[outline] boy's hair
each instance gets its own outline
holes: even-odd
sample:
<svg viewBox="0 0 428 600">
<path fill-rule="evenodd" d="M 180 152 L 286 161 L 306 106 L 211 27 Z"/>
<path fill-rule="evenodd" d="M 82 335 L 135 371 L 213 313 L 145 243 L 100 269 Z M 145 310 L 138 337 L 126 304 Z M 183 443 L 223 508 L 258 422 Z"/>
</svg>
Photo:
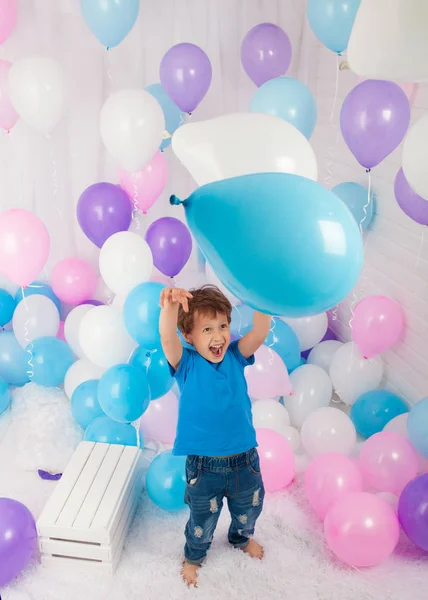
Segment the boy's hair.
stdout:
<svg viewBox="0 0 428 600">
<path fill-rule="evenodd" d="M 207 284 L 197 289 L 193 289 L 189 290 L 193 297 L 189 302 L 189 312 L 186 314 L 180 304 L 178 316 L 178 328 L 182 333 L 187 335 L 191 333 L 194 323 L 194 317 L 195 313 L 203 314 L 214 318 L 218 313 L 226 315 L 230 325 L 231 319 L 232 305 L 225 295 L 214 285 Z"/>
</svg>

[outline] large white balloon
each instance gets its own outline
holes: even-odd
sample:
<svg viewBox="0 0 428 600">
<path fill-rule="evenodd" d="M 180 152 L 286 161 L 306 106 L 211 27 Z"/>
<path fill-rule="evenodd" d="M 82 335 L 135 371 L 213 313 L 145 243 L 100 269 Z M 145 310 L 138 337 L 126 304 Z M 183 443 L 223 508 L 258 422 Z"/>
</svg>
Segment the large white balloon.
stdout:
<svg viewBox="0 0 428 600">
<path fill-rule="evenodd" d="M 65 83 L 61 67 L 54 59 L 40 56 L 32 56 L 19 59 L 14 62 L 10 70 L 8 80 L 8 89 L 10 98 L 15 109 L 23 120 L 29 125 L 40 132 L 47 133 L 51 132 L 61 118 L 64 110 L 65 98 Z"/>
<path fill-rule="evenodd" d="M 300 428 L 309 414 L 320 407 L 328 406 L 332 397 L 332 385 L 329 377 L 323 369 L 315 365 L 304 365 L 294 370 L 290 376 L 290 380 L 293 390 L 292 395 L 284 398 L 284 404 L 290 417 L 291 424 L 295 427 Z"/>
<path fill-rule="evenodd" d="M 311 457 L 326 453 L 334 452 L 347 455 L 351 454 L 355 446 L 357 437 L 355 428 L 349 416 L 340 410 L 332 407 L 323 407 L 310 414 L 305 421 L 302 427 L 301 434 L 301 441 L 304 448 Z"/>
<path fill-rule="evenodd" d="M 217 286 L 224 295 L 228 298 L 232 305 L 236 305 L 240 304 L 240 300 L 233 295 L 221 282 L 208 262 L 207 261 L 205 268 L 206 276 L 208 283 Z"/>
<path fill-rule="evenodd" d="M 288 426 L 281 429 L 281 435 L 287 439 L 291 446 L 294 452 L 296 453 L 300 450 L 301 446 L 301 439 L 298 430 L 291 426 Z"/>
<path fill-rule="evenodd" d="M 165 120 L 162 108 L 152 95 L 143 90 L 122 90 L 111 95 L 103 105 L 100 117 L 100 130 L 103 141 L 108 151 L 124 170 L 132 172 L 140 169 L 151 160 L 162 142 L 162 138 L 165 128 Z"/>
<path fill-rule="evenodd" d="M 308 356 L 307 363 L 319 366 L 328 374 L 330 369 L 331 363 L 335 354 L 339 348 L 343 346 L 342 342 L 335 340 L 327 340 L 316 345 L 311 351 Z"/>
<path fill-rule="evenodd" d="M 267 399 L 265 400 L 257 400 L 252 404 L 253 424 L 256 429 L 260 428 L 273 430 L 281 434 L 283 434 L 284 429 L 290 426 L 290 419 L 286 408 L 276 400 L 272 399 Z"/>
<path fill-rule="evenodd" d="M 48 336 L 56 337 L 59 328 L 60 320 L 59 312 L 54 302 L 45 296 L 37 294 L 28 296 L 18 304 L 14 312 L 13 319 L 13 330 L 16 338 L 20 345 L 24 348 L 31 342 L 38 338 Z"/>
<path fill-rule="evenodd" d="M 64 385 L 64 390 L 68 398 L 71 400 L 72 395 L 76 388 L 82 383 L 89 380 L 100 379 L 105 370 L 104 368 L 95 365 L 85 358 L 83 358 L 73 363 L 68 370 L 65 376 Z"/>
<path fill-rule="evenodd" d="M 86 358 L 93 363 L 101 367 L 108 368 L 120 363 L 126 363 L 137 345 L 128 333 L 123 321 L 122 315 L 110 306 L 98 306 L 86 313 L 81 321 L 79 332 L 79 342 Z"/>
<path fill-rule="evenodd" d="M 279 172 L 296 174 L 313 180 L 317 180 L 317 164 L 314 151 L 305 136 L 291 124 L 277 117 L 260 113 L 249 112 L 228 114 L 204 121 L 186 124 L 177 129 L 172 138 L 172 148 L 178 158 L 188 170 L 199 186 L 228 178 L 262 172 Z"/>
<path fill-rule="evenodd" d="M 127 232 L 118 232 L 107 239 L 101 249 L 99 257 L 99 267 L 101 275 L 109 288 L 117 294 L 126 295 L 136 286 L 149 280 L 153 269 L 153 258 L 150 248 L 143 238 L 141 238 L 137 233 Z"/>
<path fill-rule="evenodd" d="M 79 337 L 80 325 L 83 318 L 91 309 L 94 309 L 94 305 L 84 304 L 76 307 L 70 311 L 64 323 L 64 336 L 71 349 L 78 358 L 82 358 L 84 354 L 80 344 Z"/>
<path fill-rule="evenodd" d="M 428 171 L 426 163 L 426 158 L 428 155 L 428 115 L 425 115 L 417 121 L 409 130 L 404 141 L 402 156 L 402 166 L 405 177 L 413 190 L 422 197 L 428 201 Z M 428 63 L 428 53 L 426 62 Z"/>
<path fill-rule="evenodd" d="M 312 316 L 297 318 L 282 317 L 282 320 L 290 326 L 296 334 L 299 341 L 301 351 L 303 352 L 312 348 L 322 340 L 328 328 L 328 320 L 327 313 L 323 312 Z"/>
<path fill-rule="evenodd" d="M 334 389 L 344 403 L 349 405 L 353 405 L 359 396 L 366 392 L 377 388 L 381 381 L 383 374 L 383 359 L 379 356 L 369 359 L 365 359 L 359 352 L 356 346 L 352 341 L 343 345 L 335 354 L 332 361 L 330 369 L 330 376 Z"/>
<path fill-rule="evenodd" d="M 428 38 L 427 34 L 428 12 L 428 3 L 424 0 L 362 0 L 356 17 L 348 45 L 347 56 L 350 68 L 359 75 L 366 78 L 411 82 L 428 80 Z"/>
</svg>

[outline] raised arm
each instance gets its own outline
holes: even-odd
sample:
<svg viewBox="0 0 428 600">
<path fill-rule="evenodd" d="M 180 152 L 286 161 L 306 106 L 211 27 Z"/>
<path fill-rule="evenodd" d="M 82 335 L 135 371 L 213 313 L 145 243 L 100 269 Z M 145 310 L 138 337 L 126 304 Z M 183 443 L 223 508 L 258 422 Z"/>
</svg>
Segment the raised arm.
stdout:
<svg viewBox="0 0 428 600">
<path fill-rule="evenodd" d="M 192 298 L 191 294 L 183 289 L 173 288 L 163 288 L 160 298 L 161 310 L 159 322 L 159 327 L 162 349 L 170 365 L 177 371 L 183 352 L 182 344 L 177 333 L 177 325 L 179 306 L 182 305 L 185 312 L 188 312 L 188 299 Z"/>
<path fill-rule="evenodd" d="M 248 358 L 258 350 L 265 340 L 269 333 L 271 325 L 271 316 L 255 311 L 254 316 L 252 329 L 244 336 L 239 340 L 238 345 L 239 350 L 244 357 Z"/>
</svg>

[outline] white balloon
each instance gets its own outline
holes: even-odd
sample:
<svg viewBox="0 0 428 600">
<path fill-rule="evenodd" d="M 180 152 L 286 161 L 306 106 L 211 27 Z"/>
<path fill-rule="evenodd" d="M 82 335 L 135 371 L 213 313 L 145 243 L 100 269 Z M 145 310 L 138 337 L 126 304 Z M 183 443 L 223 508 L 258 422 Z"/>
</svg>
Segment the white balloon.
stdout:
<svg viewBox="0 0 428 600">
<path fill-rule="evenodd" d="M 343 345 L 334 355 L 330 368 L 330 376 L 334 389 L 342 401 L 349 405 L 353 405 L 359 396 L 366 392 L 377 388 L 382 380 L 384 364 L 382 358 L 378 356 L 369 359 L 365 359 L 352 341 Z"/>
<path fill-rule="evenodd" d="M 303 423 L 308 415 L 315 410 L 321 407 L 329 405 L 332 397 L 332 385 L 329 377 L 322 368 L 315 365 L 303 365 L 294 370 L 290 375 L 290 380 L 292 387 L 292 393 L 289 397 L 284 397 L 284 404 L 289 413 L 291 424 L 298 428 L 302 427 Z"/>
<path fill-rule="evenodd" d="M 422 81 L 428 81 L 428 38 L 427 34 L 428 12 L 428 2 L 419 0 L 362 0 L 359 7 L 348 44 L 347 57 L 351 70 L 363 77 L 367 78 L 409 82 Z"/>
<path fill-rule="evenodd" d="M 91 309 L 95 309 L 93 305 L 83 304 L 72 309 L 65 320 L 64 325 L 64 336 L 71 349 L 78 358 L 82 358 L 84 354 L 79 341 L 79 335 L 80 325 L 83 318 Z"/>
<path fill-rule="evenodd" d="M 14 62 L 10 70 L 8 80 L 8 89 L 10 98 L 15 109 L 23 120 L 29 125 L 40 132 L 47 133 L 51 132 L 61 118 L 64 110 L 65 98 L 65 83 L 61 67 L 56 60 L 47 57 L 37 56 L 32 56 L 19 59 Z"/>
<path fill-rule="evenodd" d="M 100 275 L 97 279 L 97 285 L 95 293 L 93 295 L 93 299 L 103 303 L 104 304 L 112 304 L 113 298 L 114 298 L 114 294 L 106 284 Z"/>
<path fill-rule="evenodd" d="M 297 335 L 299 341 L 301 352 L 311 349 L 323 339 L 328 327 L 328 320 L 327 313 L 323 312 L 316 315 L 305 317 L 295 318 L 281 317 L 283 321 L 289 325 Z"/>
<path fill-rule="evenodd" d="M 428 201 L 428 170 L 426 166 L 426 157 L 428 154 L 428 115 L 425 115 L 417 121 L 408 131 L 403 144 L 402 161 L 402 166 L 405 177 L 412 189 L 423 198 Z"/>
<path fill-rule="evenodd" d="M 31 342 L 38 338 L 46 336 L 56 337 L 58 332 L 60 322 L 60 318 L 58 310 L 54 302 L 45 296 L 38 294 L 27 296 L 27 297 L 18 303 L 13 316 L 13 330 L 19 344 L 24 348 Z"/>
<path fill-rule="evenodd" d="M 122 313 L 123 312 L 124 304 L 126 300 L 127 296 L 125 295 L 116 295 L 113 300 L 112 305 L 111 303 L 112 308 L 113 308 L 120 313 Z"/>
<path fill-rule="evenodd" d="M 333 340 L 329 340 L 320 343 L 315 346 L 311 351 L 309 355 L 307 360 L 307 364 L 311 364 L 316 365 L 320 367 L 329 375 L 329 370 L 334 356 L 338 349 L 342 347 L 343 343 L 339 341 Z"/>
<path fill-rule="evenodd" d="M 408 413 L 404 413 L 395 417 L 385 425 L 383 431 L 392 432 L 398 433 L 408 439 L 407 427 Z M 419 467 L 418 471 L 421 473 L 428 471 L 428 460 L 419 454 L 418 455 L 419 463 Z"/>
<path fill-rule="evenodd" d="M 300 450 L 301 446 L 301 439 L 298 430 L 291 426 L 286 426 L 281 429 L 280 433 L 287 439 L 291 446 L 294 452 L 296 453 Z"/>
<path fill-rule="evenodd" d="M 207 261 L 205 269 L 207 281 L 211 284 L 217 286 L 220 290 L 228 299 L 232 305 L 240 304 L 240 300 L 231 293 L 220 281 L 209 263 Z"/>
<path fill-rule="evenodd" d="M 139 170 L 152 159 L 160 145 L 165 128 L 165 120 L 162 108 L 152 95 L 143 90 L 122 90 L 111 95 L 103 105 L 100 117 L 100 130 L 103 141 L 108 151 L 124 170 L 131 172 Z"/>
<path fill-rule="evenodd" d="M 310 414 L 303 424 L 301 432 L 301 438 L 302 444 L 306 452 L 312 457 L 326 453 L 334 452 L 347 455 L 351 454 L 354 449 L 357 437 L 355 428 L 349 416 L 339 409 L 331 407 L 323 407 Z"/>
<path fill-rule="evenodd" d="M 105 369 L 95 365 L 85 358 L 78 360 L 72 364 L 65 375 L 64 386 L 64 390 L 68 398 L 71 400 L 72 395 L 76 388 L 82 383 L 89 380 L 100 379 L 105 370 Z"/>
<path fill-rule="evenodd" d="M 252 404 L 253 423 L 255 428 L 264 428 L 273 430 L 282 433 L 282 429 L 290 425 L 290 419 L 286 408 L 279 402 L 273 399 L 269 399 L 265 400 L 258 400 Z"/>
<path fill-rule="evenodd" d="M 131 232 L 118 232 L 106 240 L 101 249 L 99 257 L 99 266 L 100 272 L 107 286 L 117 294 L 126 295 L 136 286 L 149 280 L 153 269 L 153 258 L 150 248 L 143 238 L 136 234 Z"/>
<path fill-rule="evenodd" d="M 85 356 L 88 360 L 101 367 L 108 368 L 120 363 L 126 363 L 137 345 L 128 333 L 123 321 L 122 315 L 110 306 L 98 306 L 86 313 L 82 319 L 79 330 L 79 342 Z"/>
<path fill-rule="evenodd" d="M 263 172 L 279 172 L 296 174 L 313 180 L 317 180 L 317 164 L 314 151 L 305 136 L 291 124 L 277 117 L 260 113 L 229 113 L 209 120 L 186 124 L 176 130 L 172 139 L 172 149 L 176 155 L 200 186 L 216 181 L 237 176 Z"/>
</svg>

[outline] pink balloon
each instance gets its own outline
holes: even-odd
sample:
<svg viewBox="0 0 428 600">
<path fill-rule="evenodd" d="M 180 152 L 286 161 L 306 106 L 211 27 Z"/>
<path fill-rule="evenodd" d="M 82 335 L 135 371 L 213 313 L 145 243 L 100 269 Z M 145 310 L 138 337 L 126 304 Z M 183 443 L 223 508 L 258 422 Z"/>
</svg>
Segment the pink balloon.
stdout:
<svg viewBox="0 0 428 600">
<path fill-rule="evenodd" d="M 9 71 L 12 65 L 11 61 L 0 59 L 0 127 L 9 132 L 14 126 L 18 120 L 19 116 L 11 102 L 8 91 L 8 79 Z"/>
<path fill-rule="evenodd" d="M 280 434 L 272 430 L 260 428 L 256 430 L 258 446 L 258 450 L 264 486 L 267 492 L 274 492 L 284 489 L 293 481 L 295 474 L 295 459 L 293 451 L 290 444 L 287 439 Z"/>
<path fill-rule="evenodd" d="M 142 417 L 140 427 L 145 440 L 152 440 L 166 444 L 173 444 L 176 436 L 176 430 L 178 418 L 178 400 L 174 393 L 171 391 L 164 396 L 152 401 Z"/>
<path fill-rule="evenodd" d="M 373 494 L 363 492 L 347 494 L 334 503 L 327 514 L 324 523 L 324 531 L 327 544 L 335 555 L 345 563 L 358 567 L 367 567 L 374 566 L 382 562 L 394 551 L 399 539 L 399 525 L 397 517 L 390 505 L 382 499 Z"/>
<path fill-rule="evenodd" d="M 10 35 L 14 28 L 16 24 L 17 18 L 17 9 L 16 0 L 0 0 L 0 44 L 2 44 Z"/>
<path fill-rule="evenodd" d="M 408 440 L 398 433 L 383 431 L 372 436 L 364 442 L 360 455 L 360 467 L 366 484 L 378 491 L 390 492 L 398 495 L 407 484 L 417 476 L 419 466 L 418 455 Z"/>
<path fill-rule="evenodd" d="M 28 211 L 20 209 L 11 209 L 0 214 L 0 271 L 17 285 L 25 287 L 35 280 L 45 265 L 49 255 L 50 241 L 48 232 L 42 221 L 35 215 Z"/>
<path fill-rule="evenodd" d="M 52 272 L 52 289 L 59 299 L 70 304 L 78 304 L 92 297 L 95 292 L 97 285 L 97 280 L 96 275 L 90 264 L 84 260 L 77 258 L 68 258 L 57 263 Z"/>
<path fill-rule="evenodd" d="M 329 453 L 320 455 L 313 459 L 308 468 L 305 475 L 305 490 L 309 502 L 319 517 L 324 518 L 332 504 L 345 494 L 352 492 L 361 492 L 363 488 L 362 476 L 360 470 L 353 460 L 341 454 L 333 453 Z"/>
<path fill-rule="evenodd" d="M 145 213 L 149 210 L 164 190 L 168 177 L 168 165 L 164 153 L 158 150 L 152 160 L 148 163 L 139 171 L 132 173 L 119 169 L 120 184 L 129 196 L 133 204 Z"/>
<path fill-rule="evenodd" d="M 64 331 L 64 321 L 61 320 L 59 326 L 58 332 L 57 334 L 57 338 L 67 343 L 65 338 Z"/>
<path fill-rule="evenodd" d="M 368 296 L 359 302 L 354 309 L 354 316 L 352 320 L 352 337 L 361 353 L 366 358 L 371 358 L 387 350 L 399 339 L 404 327 L 404 314 L 402 308 L 394 301 L 389 298 L 382 296 Z"/>
<path fill-rule="evenodd" d="M 262 345 L 255 354 L 255 364 L 245 369 L 245 374 L 248 386 L 248 392 L 251 397 L 257 399 L 272 398 L 278 396 L 290 395 L 292 390 L 290 380 L 288 374 L 287 369 L 279 355 L 269 347 Z"/>
</svg>

